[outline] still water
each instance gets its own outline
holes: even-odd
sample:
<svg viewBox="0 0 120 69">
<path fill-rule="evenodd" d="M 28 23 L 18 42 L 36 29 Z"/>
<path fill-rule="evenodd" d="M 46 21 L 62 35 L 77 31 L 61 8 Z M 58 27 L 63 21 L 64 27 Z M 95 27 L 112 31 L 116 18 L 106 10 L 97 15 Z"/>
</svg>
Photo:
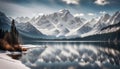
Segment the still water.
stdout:
<svg viewBox="0 0 120 69">
<path fill-rule="evenodd" d="M 24 54 L 20 60 L 21 60 L 21 62 L 32 69 L 120 69 L 120 43 L 106 42 L 81 42 L 73 41 L 75 42 L 69 41 L 53 41 L 49 42 L 45 41 L 47 42 L 34 42 L 31 44 L 32 46 L 36 46 L 39 48 L 32 48 L 28 50 L 26 54 Z M 29 45 L 26 46 L 30 46 L 30 44 Z"/>
</svg>

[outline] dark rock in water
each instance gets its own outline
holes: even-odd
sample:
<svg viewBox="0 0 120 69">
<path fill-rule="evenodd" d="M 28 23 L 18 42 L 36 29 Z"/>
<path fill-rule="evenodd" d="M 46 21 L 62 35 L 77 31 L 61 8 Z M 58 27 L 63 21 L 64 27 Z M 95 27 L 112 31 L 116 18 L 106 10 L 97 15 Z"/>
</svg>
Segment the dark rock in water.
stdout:
<svg viewBox="0 0 120 69">
<path fill-rule="evenodd" d="M 60 62 L 60 60 L 56 58 L 55 57 L 55 62 Z"/>
<path fill-rule="evenodd" d="M 114 65 L 114 61 L 112 57 L 110 60 L 109 58 L 110 63 L 113 65 Z"/>
<path fill-rule="evenodd" d="M 78 61 L 82 60 L 81 59 L 81 57 L 78 57 Z"/>
<path fill-rule="evenodd" d="M 47 64 L 49 61 L 49 59 L 45 57 L 42 57 L 42 58 Z"/>
<path fill-rule="evenodd" d="M 22 56 L 22 54 L 6 54 L 9 56 L 13 58 L 14 59 L 19 60 Z"/>
<path fill-rule="evenodd" d="M 116 65 L 120 65 L 120 60 L 117 58 L 114 59 Z"/>
<path fill-rule="evenodd" d="M 75 60 L 73 59 L 75 58 L 71 57 L 68 59 L 72 62 Z"/>
</svg>

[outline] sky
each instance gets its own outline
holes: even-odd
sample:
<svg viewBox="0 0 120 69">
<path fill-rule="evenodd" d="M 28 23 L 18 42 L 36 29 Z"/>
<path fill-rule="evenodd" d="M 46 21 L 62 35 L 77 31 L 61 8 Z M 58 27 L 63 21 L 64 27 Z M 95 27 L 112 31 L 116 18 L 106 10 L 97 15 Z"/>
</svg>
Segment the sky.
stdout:
<svg viewBox="0 0 120 69">
<path fill-rule="evenodd" d="M 106 13 L 106 12 L 111 14 L 117 11 L 120 11 L 120 0 L 0 0 L 0 11 L 5 13 L 6 14 L 8 15 L 6 16 L 14 17 L 27 16 L 32 18 L 34 16 L 40 14 L 48 14 L 59 11 L 59 10 L 64 9 L 68 9 L 73 15 L 78 16 L 84 17 L 87 16 L 98 16 L 102 14 Z"/>
</svg>

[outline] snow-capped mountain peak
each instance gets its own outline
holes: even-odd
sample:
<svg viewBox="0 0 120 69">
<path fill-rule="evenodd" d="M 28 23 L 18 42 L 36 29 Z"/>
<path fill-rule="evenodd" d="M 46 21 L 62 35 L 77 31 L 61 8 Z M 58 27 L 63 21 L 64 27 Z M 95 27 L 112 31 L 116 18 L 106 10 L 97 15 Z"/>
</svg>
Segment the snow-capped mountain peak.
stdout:
<svg viewBox="0 0 120 69">
<path fill-rule="evenodd" d="M 116 24 L 116 23 L 120 22 L 120 13 L 119 11 L 114 14 L 111 17 L 110 15 L 106 13 L 103 15 L 96 18 L 92 18 L 91 20 L 87 20 L 83 18 L 78 17 L 74 17 L 70 12 L 69 10 L 63 9 L 64 10 L 60 10 L 60 11 L 49 14 L 36 15 L 38 16 L 36 18 L 36 16 L 32 18 L 32 19 L 28 21 L 30 23 L 24 22 L 21 23 L 23 24 L 19 24 L 18 22 L 19 27 L 18 25 L 18 28 L 23 31 L 22 32 L 24 31 L 24 33 L 30 33 L 31 30 L 33 33 L 35 29 L 36 31 L 35 33 L 43 35 L 52 36 L 59 38 L 62 37 L 66 38 L 66 37 L 70 38 L 79 37 L 83 36 L 84 37 L 83 35 L 87 36 L 99 33 L 101 30 L 103 28 L 112 24 Z M 19 18 L 21 17 L 15 19 L 19 22 L 20 21 L 18 20 L 23 21 L 25 20 L 26 21 L 30 18 L 24 17 Z M 5 14 L 0 13 L 0 17 L 1 16 Z M 20 19 L 24 19 L 22 20 L 20 20 Z M 116 30 L 116 28 L 113 29 Z M 41 33 L 38 33 L 39 32 Z"/>
<path fill-rule="evenodd" d="M 101 18 L 102 23 L 103 22 L 106 22 L 110 17 L 110 15 L 108 14 L 104 14 Z"/>
<path fill-rule="evenodd" d="M 5 14 L 4 13 L 0 11 L 0 16 L 5 16 Z"/>
<path fill-rule="evenodd" d="M 110 15 L 106 13 L 106 14 L 103 15 L 99 17 L 91 19 L 90 21 L 88 21 L 88 23 L 85 26 L 87 26 L 88 29 L 87 30 L 89 30 L 89 31 L 87 31 L 86 33 L 81 34 L 81 37 L 84 37 L 89 35 L 97 34 L 104 27 L 108 25 L 107 22 L 110 19 Z M 86 30 L 86 29 L 85 29 Z M 82 31 L 82 30 L 81 31 Z"/>
<path fill-rule="evenodd" d="M 61 13 L 70 13 L 69 10 L 65 9 L 63 9 L 58 11 Z"/>
<path fill-rule="evenodd" d="M 120 11 L 118 11 L 114 13 L 108 21 L 107 21 L 110 25 L 115 24 L 119 22 L 120 22 Z"/>
<path fill-rule="evenodd" d="M 28 17 L 16 17 L 15 20 L 19 23 L 25 23 L 29 21 L 31 19 Z"/>
<path fill-rule="evenodd" d="M 43 31 L 41 32 L 47 35 L 51 35 L 62 36 L 70 32 L 70 30 L 78 28 L 79 26 L 83 24 L 82 20 L 80 18 L 76 17 L 73 16 L 69 11 L 69 10 L 64 9 L 62 10 L 61 10 L 57 12 L 45 15 L 40 16 L 37 18 L 32 18 L 34 19 L 30 22 L 40 31 Z M 47 32 L 49 29 L 50 33 L 50 34 Z"/>
</svg>

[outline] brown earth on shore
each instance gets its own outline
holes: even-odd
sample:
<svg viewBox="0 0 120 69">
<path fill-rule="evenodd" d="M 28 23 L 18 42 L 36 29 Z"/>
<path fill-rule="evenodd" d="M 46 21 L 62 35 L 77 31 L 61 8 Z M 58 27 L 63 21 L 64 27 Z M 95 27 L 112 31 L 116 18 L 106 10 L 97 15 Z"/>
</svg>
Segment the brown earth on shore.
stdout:
<svg viewBox="0 0 120 69">
<path fill-rule="evenodd" d="M 27 48 L 23 48 L 19 45 L 17 45 L 11 46 L 8 42 L 4 40 L 0 40 L 0 49 L 2 50 L 15 51 L 27 51 Z"/>
</svg>

